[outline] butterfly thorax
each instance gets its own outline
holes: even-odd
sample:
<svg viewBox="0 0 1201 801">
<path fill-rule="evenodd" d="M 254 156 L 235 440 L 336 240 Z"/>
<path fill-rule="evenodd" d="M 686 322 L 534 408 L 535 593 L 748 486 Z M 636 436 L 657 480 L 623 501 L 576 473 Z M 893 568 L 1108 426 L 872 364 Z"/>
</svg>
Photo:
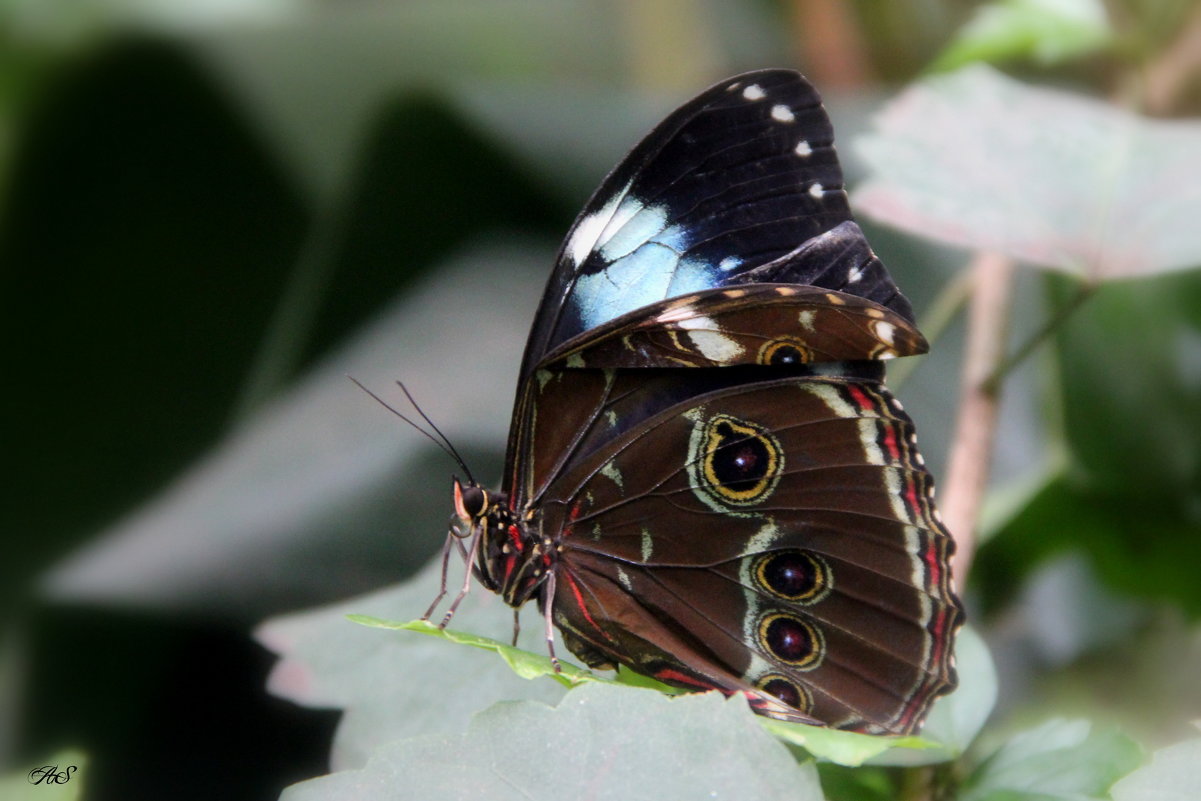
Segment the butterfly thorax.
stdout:
<svg viewBox="0 0 1201 801">
<path fill-rule="evenodd" d="M 456 514 L 467 529 L 464 535 L 479 536 L 473 571 L 484 586 L 502 596 L 506 603 L 518 608 L 529 600 L 548 578 L 554 566 L 556 552 L 551 541 L 543 537 L 532 515 L 520 517 L 510 508 L 507 494 L 490 492 L 473 484 L 463 486 L 456 480 L 454 488 Z"/>
</svg>

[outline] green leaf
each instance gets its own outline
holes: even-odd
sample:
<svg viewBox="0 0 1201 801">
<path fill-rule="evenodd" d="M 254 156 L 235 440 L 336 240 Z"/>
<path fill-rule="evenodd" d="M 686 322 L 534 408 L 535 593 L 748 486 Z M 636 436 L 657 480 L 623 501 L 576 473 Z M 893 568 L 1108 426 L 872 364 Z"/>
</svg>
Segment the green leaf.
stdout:
<svg viewBox="0 0 1201 801">
<path fill-rule="evenodd" d="M 1104 799 L 1109 787 L 1120 777 L 1134 769 L 1142 758 L 1141 750 L 1135 742 L 1113 730 L 1094 731 L 1089 721 L 1052 720 L 1034 729 L 1018 734 L 1001 747 L 976 770 L 966 783 L 959 801 L 1036 801 L 1086 801 L 1090 799 Z"/>
<path fill-rule="evenodd" d="M 1076 482 L 1063 475 L 1049 485 L 978 551 L 973 577 L 993 605 L 1002 602 L 1015 591 L 1021 578 L 1052 555 L 1079 550 L 1085 552 L 1098 575 L 1110 587 L 1128 595 L 1175 602 L 1193 617 L 1201 615 L 1201 584 L 1197 583 L 1195 565 L 1201 562 L 1201 524 L 1189 514 L 1184 498 L 1167 493 L 1127 494 L 1104 493 L 1079 487 Z"/>
<path fill-rule="evenodd" d="M 949 760 L 960 754 L 973 739 L 995 701 L 996 679 L 986 647 L 973 631 L 966 629 L 960 635 L 957 647 L 961 680 L 960 690 L 936 704 L 926 728 L 939 738 L 877 736 L 762 718 L 762 726 L 784 741 L 805 749 L 815 757 L 848 766 L 856 766 L 874 758 L 881 764 L 924 764 Z M 612 680 L 561 660 L 560 671 L 556 672 L 548 656 L 527 651 L 482 636 L 445 629 L 422 619 L 400 623 L 360 614 L 350 614 L 347 618 L 363 625 L 391 630 L 415 631 L 455 643 L 496 652 L 516 674 L 527 680 L 547 675 L 569 688 L 588 683 L 620 684 L 652 689 L 671 694 L 680 694 L 680 690 L 628 670 L 619 671 Z M 913 757 L 899 755 L 915 751 L 930 753 Z"/>
<path fill-rule="evenodd" d="M 557 801 L 575 798 L 628 799 L 748 798 L 758 801 L 821 801 L 822 795 L 814 764 L 798 764 L 785 746 L 762 729 L 742 699 L 725 699 L 715 693 L 668 698 L 656 693 L 590 682 L 568 694 L 556 708 L 532 702 L 502 702 L 475 716 L 464 735 L 417 737 L 378 747 L 363 769 L 332 774 L 295 785 L 284 792 L 280 801 L 373 801 L 398 798 L 441 799 L 485 798 L 495 801 Z"/>
<path fill-rule="evenodd" d="M 849 767 L 858 766 L 889 751 L 897 749 L 910 749 L 921 750 L 939 748 L 937 743 L 915 736 L 897 737 L 871 735 L 788 722 L 765 718 L 761 721 L 764 728 L 784 741 L 803 748 L 815 757 Z"/>
<path fill-rule="evenodd" d="M 1201 739 L 1192 739 L 1155 751 L 1149 764 L 1124 777 L 1113 785 L 1111 792 L 1112 801 L 1195 801 L 1201 797 Z"/>
<path fill-rule="evenodd" d="M 500 655 L 513 671 L 519 676 L 526 679 L 548 676 L 568 687 L 573 687 L 589 681 L 607 681 L 588 670 L 564 661 L 560 662 L 560 670 L 556 671 L 548 656 L 537 654 L 514 647 L 489 638 L 448 629 L 442 629 L 427 620 L 416 620 L 400 623 L 387 621 L 365 615 L 353 614 L 347 616 L 351 621 L 376 628 L 413 631 L 441 638 L 450 642 L 492 651 Z"/>
<path fill-rule="evenodd" d="M 856 189 L 853 206 L 885 223 L 952 245 L 1003 253 L 1019 260 L 1097 281 L 1188 269 L 1201 263 L 1201 239 L 1194 235 L 1194 222 L 1201 217 L 1201 185 L 1181 178 L 1201 173 L 1201 122 L 1194 120 L 1153 120 L 1075 93 L 1025 85 L 981 64 L 929 78 L 907 89 L 878 116 L 876 131 L 857 140 L 855 147 L 867 164 L 870 178 Z"/>
<path fill-rule="evenodd" d="M 1112 42 L 1114 37 L 1107 20 L 1104 6 L 1097 0 L 1002 0 L 980 7 L 971 21 L 962 28 L 951 43 L 933 63 L 932 70 L 949 71 L 974 62 L 998 62 L 1016 59 L 1029 59 L 1043 65 L 1051 65 L 1098 50 Z"/>
</svg>

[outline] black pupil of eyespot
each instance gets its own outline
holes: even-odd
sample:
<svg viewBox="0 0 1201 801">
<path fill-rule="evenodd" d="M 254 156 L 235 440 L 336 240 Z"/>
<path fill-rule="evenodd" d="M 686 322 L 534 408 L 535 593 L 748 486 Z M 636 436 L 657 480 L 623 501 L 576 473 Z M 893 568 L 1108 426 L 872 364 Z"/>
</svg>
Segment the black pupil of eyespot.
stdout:
<svg viewBox="0 0 1201 801">
<path fill-rule="evenodd" d="M 713 462 L 714 473 L 723 485 L 737 491 L 753 489 L 763 479 L 770 454 L 760 438 L 737 432 L 728 425 L 721 425 L 717 431 L 722 443 L 715 452 Z"/>
<path fill-rule="evenodd" d="M 769 646 L 774 653 L 784 659 L 795 662 L 805 659 L 812 653 L 813 643 L 808 629 L 798 621 L 782 616 L 771 621 L 768 626 L 767 636 Z"/>
<path fill-rule="evenodd" d="M 782 552 L 772 556 L 763 568 L 765 580 L 771 588 L 782 595 L 793 598 L 813 592 L 817 578 L 817 572 L 811 559 L 798 552 Z"/>
<path fill-rule="evenodd" d="M 763 687 L 765 691 L 779 699 L 790 706 L 799 708 L 800 704 L 800 696 L 796 687 L 790 682 L 781 678 L 774 678 L 767 682 Z"/>
<path fill-rule="evenodd" d="M 771 353 L 769 360 L 770 364 L 775 365 L 790 365 L 795 364 L 801 361 L 799 350 L 793 346 L 789 345 L 782 345 L 775 348 Z"/>
</svg>

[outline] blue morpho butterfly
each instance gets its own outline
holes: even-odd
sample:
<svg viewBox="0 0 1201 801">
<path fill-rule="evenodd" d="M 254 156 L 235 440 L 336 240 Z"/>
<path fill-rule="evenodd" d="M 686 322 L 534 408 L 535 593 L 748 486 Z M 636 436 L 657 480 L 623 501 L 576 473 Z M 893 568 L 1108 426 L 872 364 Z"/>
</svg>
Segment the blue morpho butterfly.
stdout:
<svg viewBox="0 0 1201 801">
<path fill-rule="evenodd" d="M 964 613 L 953 591 L 948 561 L 955 546 L 932 503 L 933 483 L 916 448 L 914 425 L 884 385 L 883 360 L 926 352 L 910 307 L 852 219 L 827 115 L 815 90 L 795 71 L 764 70 L 727 79 L 682 106 L 646 136 L 603 182 L 566 237 L 534 321 L 521 368 L 501 492 L 488 491 L 473 481 L 453 483 L 456 515 L 443 555 L 443 596 L 447 556 L 457 543 L 480 582 L 515 608 L 534 598 L 543 614 L 553 658 L 553 622 L 568 648 L 590 667 L 624 666 L 678 687 L 744 694 L 756 711 L 772 717 L 874 733 L 906 733 L 917 729 L 934 698 L 954 688 L 953 639 Z M 446 625 L 470 583 L 470 577 L 441 625 Z"/>
</svg>

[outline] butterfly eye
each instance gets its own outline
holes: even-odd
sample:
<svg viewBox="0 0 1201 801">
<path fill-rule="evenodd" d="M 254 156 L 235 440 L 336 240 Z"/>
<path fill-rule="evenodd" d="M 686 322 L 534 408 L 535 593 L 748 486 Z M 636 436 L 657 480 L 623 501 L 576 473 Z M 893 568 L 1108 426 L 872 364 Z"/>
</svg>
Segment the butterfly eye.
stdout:
<svg viewBox="0 0 1201 801">
<path fill-rule="evenodd" d="M 481 488 L 473 485 L 463 486 L 456 479 L 455 486 L 455 502 L 456 512 L 463 521 L 469 523 L 479 518 L 483 513 L 487 504 L 487 492 Z"/>
</svg>

